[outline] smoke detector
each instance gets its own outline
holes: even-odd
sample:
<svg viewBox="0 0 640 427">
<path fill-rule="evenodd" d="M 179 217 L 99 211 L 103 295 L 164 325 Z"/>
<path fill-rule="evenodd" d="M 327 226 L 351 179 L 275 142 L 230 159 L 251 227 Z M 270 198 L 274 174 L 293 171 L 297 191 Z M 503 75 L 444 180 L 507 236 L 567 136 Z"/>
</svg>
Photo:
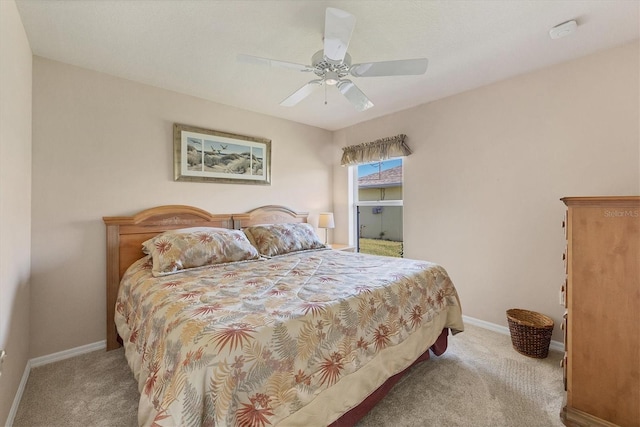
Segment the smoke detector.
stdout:
<svg viewBox="0 0 640 427">
<path fill-rule="evenodd" d="M 549 32 L 550 37 L 553 39 L 558 39 L 566 36 L 574 32 L 577 27 L 577 23 L 575 20 L 571 20 L 558 25 L 552 28 Z"/>
</svg>

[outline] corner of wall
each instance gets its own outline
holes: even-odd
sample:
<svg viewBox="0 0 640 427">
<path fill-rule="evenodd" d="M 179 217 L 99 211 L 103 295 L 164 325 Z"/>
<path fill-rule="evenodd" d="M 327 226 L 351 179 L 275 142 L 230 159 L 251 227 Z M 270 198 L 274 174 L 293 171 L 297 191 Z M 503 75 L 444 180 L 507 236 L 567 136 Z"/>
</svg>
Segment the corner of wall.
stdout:
<svg viewBox="0 0 640 427">
<path fill-rule="evenodd" d="M 10 425 L 29 373 L 30 309 L 31 234 L 32 110 L 32 84 L 33 56 L 15 0 L 2 0 L 0 4 L 0 103 L 0 169 L 2 173 L 0 183 L 0 232 L 0 324 L 0 349 L 6 350 L 7 356 L 2 366 L 2 376 L 0 380 L 0 420 Z"/>
</svg>

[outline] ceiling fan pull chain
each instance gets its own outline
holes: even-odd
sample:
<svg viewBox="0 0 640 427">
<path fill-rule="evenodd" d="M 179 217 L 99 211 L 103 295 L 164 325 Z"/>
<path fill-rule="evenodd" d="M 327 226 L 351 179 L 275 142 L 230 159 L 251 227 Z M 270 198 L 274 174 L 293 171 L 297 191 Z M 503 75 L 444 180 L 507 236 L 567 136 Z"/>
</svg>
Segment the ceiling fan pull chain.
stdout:
<svg viewBox="0 0 640 427">
<path fill-rule="evenodd" d="M 322 86 L 324 86 L 324 104 L 327 105 L 327 86 L 326 84 Z"/>
</svg>

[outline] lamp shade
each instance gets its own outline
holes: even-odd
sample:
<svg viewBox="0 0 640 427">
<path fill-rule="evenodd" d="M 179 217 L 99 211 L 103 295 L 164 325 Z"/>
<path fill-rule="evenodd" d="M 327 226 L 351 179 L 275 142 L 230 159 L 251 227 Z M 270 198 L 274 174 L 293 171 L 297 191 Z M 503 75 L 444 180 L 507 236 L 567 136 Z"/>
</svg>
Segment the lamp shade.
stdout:
<svg viewBox="0 0 640 427">
<path fill-rule="evenodd" d="M 318 223 L 318 228 L 322 228 L 331 229 L 335 228 L 335 226 L 334 217 L 332 212 L 324 212 L 326 213 L 321 213 L 319 214 Z"/>
</svg>

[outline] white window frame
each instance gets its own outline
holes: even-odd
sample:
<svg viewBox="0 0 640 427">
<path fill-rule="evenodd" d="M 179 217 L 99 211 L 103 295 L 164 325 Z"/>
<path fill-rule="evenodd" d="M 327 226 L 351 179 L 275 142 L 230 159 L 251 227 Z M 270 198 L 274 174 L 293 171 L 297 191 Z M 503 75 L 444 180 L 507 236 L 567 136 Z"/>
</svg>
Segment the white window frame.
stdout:
<svg viewBox="0 0 640 427">
<path fill-rule="evenodd" d="M 403 157 L 393 158 L 394 159 L 400 159 L 402 163 L 403 180 L 402 181 L 402 200 L 358 201 L 358 175 L 357 170 L 360 165 L 351 165 L 348 172 L 349 180 L 348 188 L 349 194 L 349 206 L 351 207 L 349 210 L 349 244 L 355 246 L 357 251 L 359 251 L 359 232 L 357 224 L 358 212 L 358 207 L 391 206 L 404 207 L 404 172 L 405 162 Z M 404 223 L 403 225 L 402 232 L 404 241 Z"/>
</svg>

